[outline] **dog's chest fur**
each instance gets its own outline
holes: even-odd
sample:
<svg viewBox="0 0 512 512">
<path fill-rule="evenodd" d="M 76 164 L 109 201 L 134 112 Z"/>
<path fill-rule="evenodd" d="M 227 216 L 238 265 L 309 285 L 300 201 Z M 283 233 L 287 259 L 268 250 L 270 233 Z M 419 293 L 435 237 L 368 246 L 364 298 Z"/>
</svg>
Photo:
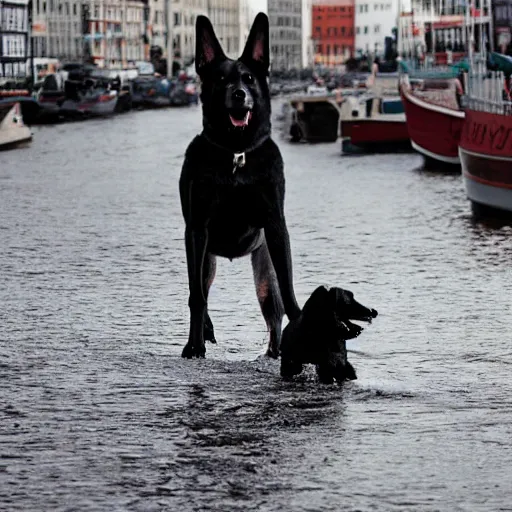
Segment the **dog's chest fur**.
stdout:
<svg viewBox="0 0 512 512">
<path fill-rule="evenodd" d="M 245 153 L 245 162 L 243 166 L 236 166 L 234 162 L 235 153 L 212 144 L 202 136 L 197 136 L 191 143 L 187 150 L 181 180 L 192 181 L 194 189 L 201 194 L 204 208 L 209 205 L 217 211 L 234 206 L 238 207 L 233 214 L 248 210 L 256 214 L 263 214 L 268 206 L 266 200 L 271 192 L 280 187 L 284 187 L 283 162 L 279 151 L 275 143 L 269 138 L 258 147 Z"/>
</svg>

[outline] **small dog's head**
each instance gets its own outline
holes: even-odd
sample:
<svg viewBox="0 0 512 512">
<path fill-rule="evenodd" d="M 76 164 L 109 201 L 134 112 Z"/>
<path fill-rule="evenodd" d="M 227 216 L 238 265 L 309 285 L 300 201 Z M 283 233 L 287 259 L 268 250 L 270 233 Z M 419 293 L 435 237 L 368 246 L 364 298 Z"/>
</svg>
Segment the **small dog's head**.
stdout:
<svg viewBox="0 0 512 512">
<path fill-rule="evenodd" d="M 229 59 L 224 53 L 208 18 L 204 16 L 198 16 L 196 22 L 196 50 L 195 63 L 196 71 L 201 80 L 201 99 L 203 107 L 203 125 L 208 134 L 215 142 L 241 152 L 259 139 L 270 133 L 270 97 L 267 80 L 270 62 L 269 53 L 269 25 L 267 16 L 260 12 L 255 19 L 242 55 L 238 60 Z"/>
<path fill-rule="evenodd" d="M 338 287 L 334 287 L 329 290 L 329 299 L 336 318 L 341 322 L 347 322 L 351 324 L 350 320 L 362 321 L 370 323 L 378 314 L 376 310 L 368 308 L 357 302 L 354 298 L 354 294 L 350 291 Z"/>
<path fill-rule="evenodd" d="M 368 308 L 359 303 L 355 300 L 352 292 L 340 288 L 334 287 L 328 290 L 325 286 L 319 286 L 310 297 L 304 306 L 302 314 L 305 321 L 324 325 L 326 329 L 333 329 L 339 332 L 340 336 L 344 336 L 345 340 L 357 337 L 362 332 L 363 328 L 351 322 L 351 320 L 362 321 L 370 323 L 378 314 L 376 310 Z"/>
</svg>

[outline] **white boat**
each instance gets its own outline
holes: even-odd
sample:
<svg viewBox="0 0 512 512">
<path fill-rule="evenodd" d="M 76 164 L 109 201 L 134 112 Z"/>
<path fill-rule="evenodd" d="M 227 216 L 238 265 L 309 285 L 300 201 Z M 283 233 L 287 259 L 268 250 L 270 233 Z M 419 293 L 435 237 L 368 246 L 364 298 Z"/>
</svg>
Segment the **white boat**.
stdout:
<svg viewBox="0 0 512 512">
<path fill-rule="evenodd" d="M 32 140 L 32 134 L 30 129 L 24 124 L 19 103 L 14 102 L 0 104 L 0 150 L 15 148 Z"/>
</svg>

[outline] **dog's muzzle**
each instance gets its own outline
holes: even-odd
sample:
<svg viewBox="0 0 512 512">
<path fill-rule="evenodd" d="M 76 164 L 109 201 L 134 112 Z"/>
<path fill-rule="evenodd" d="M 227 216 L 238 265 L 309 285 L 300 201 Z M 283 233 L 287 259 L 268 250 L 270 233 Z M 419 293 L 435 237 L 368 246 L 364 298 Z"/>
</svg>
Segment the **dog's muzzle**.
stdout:
<svg viewBox="0 0 512 512">
<path fill-rule="evenodd" d="M 229 102 L 230 106 L 228 110 L 230 121 L 234 127 L 241 128 L 248 126 L 252 116 L 253 101 L 249 93 L 243 88 L 239 87 L 233 91 Z"/>
</svg>

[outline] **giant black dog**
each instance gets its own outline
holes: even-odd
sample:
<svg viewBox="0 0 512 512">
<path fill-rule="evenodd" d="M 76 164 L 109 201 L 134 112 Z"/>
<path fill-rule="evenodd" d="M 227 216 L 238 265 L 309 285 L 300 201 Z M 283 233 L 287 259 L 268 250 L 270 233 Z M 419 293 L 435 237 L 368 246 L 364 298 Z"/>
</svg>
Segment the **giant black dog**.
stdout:
<svg viewBox="0 0 512 512">
<path fill-rule="evenodd" d="M 205 16 L 198 16 L 196 22 L 196 70 L 201 80 L 201 97 L 203 113 L 203 132 L 192 141 L 187 150 L 180 180 L 180 197 L 186 226 L 185 240 L 189 285 L 190 328 L 188 341 L 182 352 L 183 357 L 205 357 L 205 338 L 214 341 L 213 327 L 207 311 L 208 292 L 215 274 L 216 256 L 222 256 L 230 259 L 251 254 L 257 297 L 270 334 L 267 355 L 278 358 L 283 314 L 292 320 L 301 314 L 294 295 L 289 238 L 284 215 L 285 184 L 282 158 L 278 148 L 271 138 L 271 117 L 270 97 L 267 79 L 269 68 L 269 28 L 267 15 L 259 13 L 255 19 L 242 55 L 237 61 L 226 57 L 216 37 L 210 21 Z"/>
<path fill-rule="evenodd" d="M 338 288 L 328 289 L 320 285 L 312 294 L 305 304 L 300 316 L 288 324 L 284 329 L 281 350 L 281 375 L 286 378 L 301 373 L 304 364 L 310 363 L 316 365 L 318 378 L 323 383 L 331 384 L 334 379 L 339 383 L 357 378 L 355 371 L 347 358 L 346 340 L 356 337 L 362 332 L 363 328 L 349 320 L 356 320 L 369 322 L 378 315 L 376 310 L 367 308 L 355 300 L 352 292 Z"/>
</svg>

